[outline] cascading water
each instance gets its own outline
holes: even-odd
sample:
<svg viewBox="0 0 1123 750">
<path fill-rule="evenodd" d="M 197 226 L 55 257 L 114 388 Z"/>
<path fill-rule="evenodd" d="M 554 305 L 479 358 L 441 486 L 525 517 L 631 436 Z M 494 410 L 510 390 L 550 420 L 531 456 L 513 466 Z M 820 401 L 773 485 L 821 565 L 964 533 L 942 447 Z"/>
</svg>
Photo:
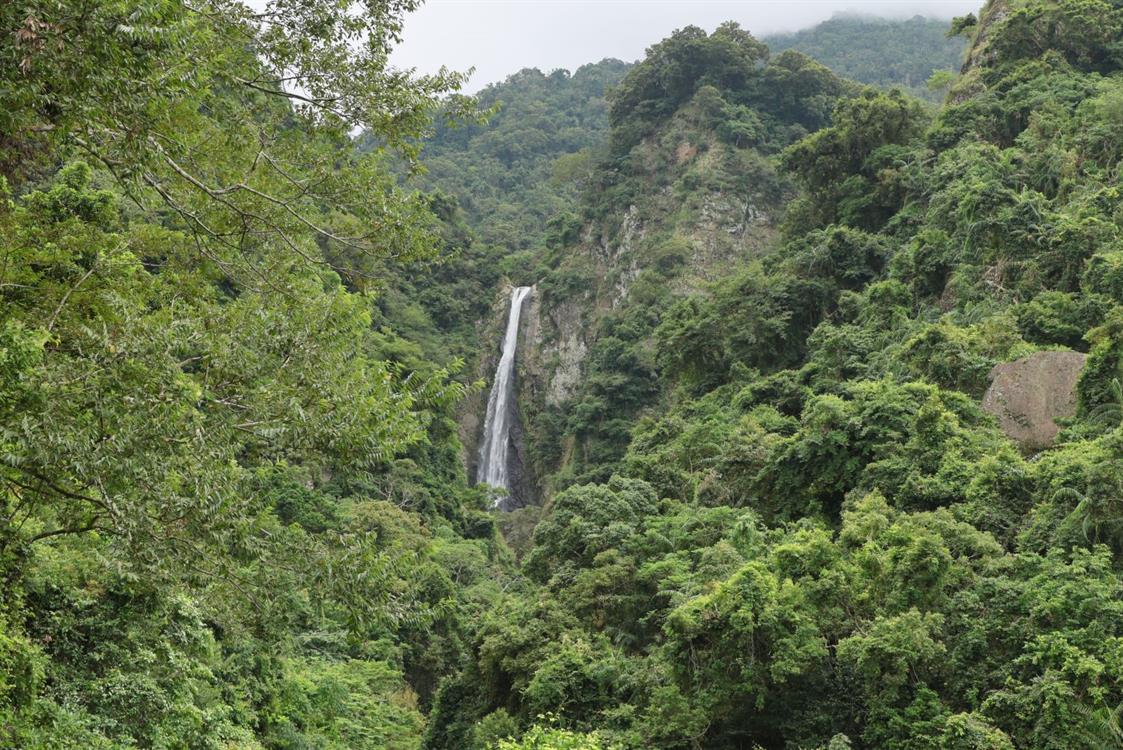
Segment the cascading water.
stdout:
<svg viewBox="0 0 1123 750">
<path fill-rule="evenodd" d="M 514 366 L 522 304 L 532 287 L 516 287 L 512 290 L 510 310 L 499 362 L 488 400 L 476 478 L 477 482 L 509 490 L 509 461 L 508 454 L 512 407 L 511 400 L 514 396 Z"/>
</svg>

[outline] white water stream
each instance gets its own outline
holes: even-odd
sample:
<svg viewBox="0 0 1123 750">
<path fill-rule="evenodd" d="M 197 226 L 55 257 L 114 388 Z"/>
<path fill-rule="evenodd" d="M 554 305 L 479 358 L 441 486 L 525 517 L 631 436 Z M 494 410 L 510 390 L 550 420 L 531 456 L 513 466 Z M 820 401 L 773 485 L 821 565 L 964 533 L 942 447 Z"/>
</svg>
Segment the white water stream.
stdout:
<svg viewBox="0 0 1123 750">
<path fill-rule="evenodd" d="M 514 287 L 511 293 L 511 306 L 499 361 L 487 404 L 483 436 L 481 440 L 476 481 L 509 490 L 508 459 L 510 428 L 510 418 L 514 408 L 511 402 L 514 397 L 514 368 L 522 304 L 532 287 Z"/>
</svg>

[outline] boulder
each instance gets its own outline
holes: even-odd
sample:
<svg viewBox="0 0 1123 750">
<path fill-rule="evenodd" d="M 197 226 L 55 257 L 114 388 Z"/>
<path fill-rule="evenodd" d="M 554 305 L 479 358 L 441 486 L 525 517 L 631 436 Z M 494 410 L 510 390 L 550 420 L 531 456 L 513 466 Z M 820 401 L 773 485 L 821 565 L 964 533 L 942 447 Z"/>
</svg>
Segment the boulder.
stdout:
<svg viewBox="0 0 1123 750">
<path fill-rule="evenodd" d="M 1041 351 L 1024 358 L 995 366 L 990 373 L 990 383 L 982 402 L 982 408 L 997 417 L 1001 429 L 1026 452 L 1037 452 L 1052 445 L 1059 430 L 1057 420 L 1073 417 L 1076 409 L 1076 385 L 1087 356 L 1075 351 Z"/>
</svg>

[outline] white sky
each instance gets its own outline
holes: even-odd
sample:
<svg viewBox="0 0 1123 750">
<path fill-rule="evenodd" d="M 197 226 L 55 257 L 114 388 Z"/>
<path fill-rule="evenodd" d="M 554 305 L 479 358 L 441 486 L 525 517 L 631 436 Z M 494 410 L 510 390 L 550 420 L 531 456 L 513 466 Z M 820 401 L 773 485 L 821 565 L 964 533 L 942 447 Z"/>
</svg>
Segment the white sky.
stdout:
<svg viewBox="0 0 1123 750">
<path fill-rule="evenodd" d="M 434 73 L 441 65 L 460 71 L 477 68 L 466 90 L 471 92 L 529 66 L 547 71 L 558 68 L 571 69 L 609 57 L 632 61 L 642 57 L 646 48 L 678 28 L 693 24 L 709 31 L 725 20 L 734 20 L 757 36 L 809 27 L 839 12 L 857 12 L 902 19 L 919 14 L 944 19 L 978 10 L 984 0 L 430 0 L 406 19 L 403 44 L 395 51 L 392 60 L 396 66 Z"/>
</svg>

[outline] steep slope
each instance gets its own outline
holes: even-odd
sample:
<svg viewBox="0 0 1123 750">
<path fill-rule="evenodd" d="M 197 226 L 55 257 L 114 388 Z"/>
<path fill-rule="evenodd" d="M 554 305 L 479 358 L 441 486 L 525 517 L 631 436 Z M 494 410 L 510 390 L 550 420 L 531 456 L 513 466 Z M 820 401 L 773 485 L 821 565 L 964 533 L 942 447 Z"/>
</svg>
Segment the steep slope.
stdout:
<svg viewBox="0 0 1123 750">
<path fill-rule="evenodd" d="M 478 96 L 480 107 L 493 112 L 487 123 L 451 127 L 442 123 L 425 142 L 424 163 L 428 171 L 422 183 L 455 196 L 480 242 L 504 246 L 510 254 L 537 246 L 545 221 L 574 201 L 584 175 L 604 141 L 608 125 L 606 91 L 618 83 L 630 65 L 615 59 L 584 65 L 571 73 L 558 69 L 547 74 L 528 68 L 482 90 Z"/>
<path fill-rule="evenodd" d="M 588 432 L 585 426 L 562 424 L 561 403 L 575 399 L 582 361 L 604 309 L 615 310 L 634 281 L 649 295 L 687 289 L 710 276 L 716 266 L 760 250 L 773 240 L 785 181 L 775 175 L 767 156 L 802 134 L 794 101 L 817 74 L 813 68 L 776 75 L 796 58 L 786 58 L 769 72 L 776 101 L 758 109 L 705 93 L 656 133 L 651 133 L 630 158 L 609 141 L 608 93 L 631 66 L 613 60 L 585 66 L 572 73 L 525 70 L 481 92 L 481 104 L 496 109 L 487 124 L 450 128 L 443 125 L 425 143 L 423 184 L 455 199 L 438 206 L 443 216 L 472 234 L 455 240 L 448 265 L 389 286 L 381 297 L 387 320 L 416 340 L 444 341 L 443 349 L 468 358 L 470 375 L 488 379 L 498 356 L 492 341 L 507 287 L 496 284 L 502 276 L 519 283 L 544 282 L 532 304 L 529 377 L 522 381 L 536 393 L 522 401 L 531 410 L 534 473 L 553 473 L 576 442 L 563 439 L 560 451 L 552 435 Z M 861 78 L 900 83 L 916 68 L 926 68 L 942 54 L 950 66 L 962 43 L 944 39 L 942 24 L 921 19 L 904 22 L 836 19 L 779 42 L 780 46 L 807 46 L 837 60 L 860 60 L 852 68 Z M 477 395 L 464 406 L 460 425 L 466 464 L 472 464 L 482 402 Z M 655 396 L 653 387 L 638 382 L 624 385 L 633 412 Z M 627 428 L 626 420 L 609 429 L 605 456 L 621 454 Z M 644 356 L 622 355 L 634 359 L 624 380 L 650 380 Z M 581 235 L 583 244 L 601 246 L 562 260 L 560 248 Z M 583 306 L 569 291 L 590 292 L 595 312 L 580 321 Z M 783 133 L 772 120 L 778 118 L 797 126 Z M 616 123 L 617 138 L 636 123 Z M 907 45 L 885 43 L 900 35 L 908 39 Z M 596 396 L 584 411 L 601 409 Z M 785 80 L 796 81 L 791 91 L 781 91 Z M 862 51 L 847 58 L 841 49 Z M 546 320 L 537 318 L 545 301 Z M 441 344 L 425 349 L 436 356 Z"/>
<path fill-rule="evenodd" d="M 426 139 L 423 160 L 428 172 L 421 184 L 454 195 L 481 242 L 505 246 L 512 254 L 538 245 L 544 222 L 573 204 L 602 154 L 609 127 L 606 93 L 618 84 L 632 64 L 608 59 L 572 71 L 526 69 L 482 90 L 478 96 L 481 107 L 494 112 L 485 124 L 451 126 L 439 122 L 435 133 Z M 799 32 L 762 38 L 774 56 L 789 49 L 803 52 L 845 78 L 876 86 L 902 86 L 928 96 L 924 83 L 933 71 L 958 68 L 964 45 L 962 38 L 947 39 L 945 22 L 917 17 L 906 21 L 840 16 Z"/>
<path fill-rule="evenodd" d="M 548 271 L 538 282 L 538 297 L 531 311 L 533 336 L 526 360 L 523 399 L 539 475 L 561 472 L 553 485 L 559 489 L 582 475 L 606 479 L 623 453 L 632 419 L 661 396 L 650 339 L 671 299 L 720 276 L 776 241 L 781 210 L 791 184 L 776 172 L 772 156 L 793 140 L 825 123 L 835 98 L 853 88 L 807 57 L 790 51 L 770 60 L 765 46 L 731 23 L 708 35 L 698 28 L 686 28 L 652 48 L 612 94 L 610 153 L 585 191 L 582 209 L 555 217 Z"/>
<path fill-rule="evenodd" d="M 756 120 L 721 110 L 723 103 L 704 100 L 676 120 L 676 132 L 659 136 L 637 152 L 647 176 L 626 175 L 622 185 L 600 189 L 592 183 L 606 179 L 601 165 L 608 156 L 609 106 L 606 96 L 631 65 L 607 59 L 572 72 L 525 70 L 480 92 L 481 105 L 494 111 L 487 123 L 450 127 L 442 122 L 426 141 L 423 162 L 428 170 L 418 184 L 448 196 L 434 200 L 434 209 L 447 226 L 444 262 L 417 272 L 385 273 L 379 301 L 386 325 L 423 344 L 423 356 L 448 361 L 451 355 L 467 359 L 466 378 L 490 378 L 498 355 L 493 339 L 505 294 L 502 277 L 526 284 L 548 277 L 543 292 L 553 283 L 586 283 L 578 278 L 590 272 L 622 294 L 647 262 L 631 251 L 583 269 L 578 261 L 559 274 L 546 246 L 571 242 L 576 225 L 586 222 L 580 201 L 627 200 L 621 189 L 640 190 L 643 197 L 627 220 L 632 230 L 663 237 L 660 265 L 694 269 L 684 275 L 705 278 L 714 264 L 768 244 L 774 228 L 779 185 L 766 161 L 747 154 L 774 152 L 777 143 L 761 148 Z M 918 19 L 906 22 L 836 19 L 776 43 L 811 48 L 835 61 L 860 60 L 850 68 L 859 79 L 888 84 L 903 82 L 909 71 L 934 65 L 938 56 L 963 44 L 945 40 L 942 24 Z M 558 373 L 530 403 L 555 408 L 574 391 L 585 340 L 571 334 L 557 345 Z M 478 395 L 464 405 L 460 419 L 465 462 L 471 470 L 482 402 Z M 534 337 L 551 335 L 560 327 L 578 330 L 576 303 L 549 313 L 559 321 L 534 326 Z M 547 454 L 534 460 L 538 472 L 557 465 L 552 439 L 534 440 Z M 620 223 L 627 206 L 599 206 L 603 221 Z M 555 414 L 538 426 L 538 431 L 562 429 Z M 597 242 L 611 244 L 615 229 L 604 228 Z M 531 362 L 538 372 L 528 385 L 540 384 L 546 372 Z M 886 43 L 900 34 L 908 38 L 908 45 Z M 741 156 L 727 154 L 726 142 L 739 147 Z M 684 288 L 693 282 L 684 279 L 672 286 Z M 635 238 L 623 237 L 623 245 L 631 247 Z M 619 454 L 622 426 L 614 442 Z M 749 191 L 743 183 L 748 179 L 757 182 Z"/>
</svg>

